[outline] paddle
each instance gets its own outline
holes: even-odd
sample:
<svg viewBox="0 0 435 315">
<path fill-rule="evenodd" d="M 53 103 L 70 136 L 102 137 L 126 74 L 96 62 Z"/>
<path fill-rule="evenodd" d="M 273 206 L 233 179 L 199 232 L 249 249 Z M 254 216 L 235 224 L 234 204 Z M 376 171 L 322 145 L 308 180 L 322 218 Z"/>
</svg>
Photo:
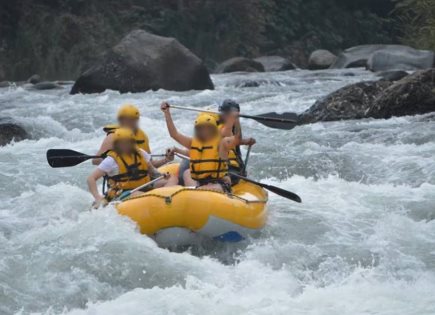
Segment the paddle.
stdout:
<svg viewBox="0 0 435 315">
<path fill-rule="evenodd" d="M 280 196 L 293 201 L 300 203 L 302 202 L 301 198 L 296 194 L 278 187 L 271 185 L 261 183 L 245 177 L 236 173 L 230 172 L 230 174 L 243 180 L 254 184 L 272 192 Z"/>
<path fill-rule="evenodd" d="M 276 129 L 289 130 L 293 129 L 297 124 L 297 114 L 288 112 L 280 114 L 273 112 L 268 113 L 254 116 L 251 115 L 239 114 L 239 117 L 248 119 L 252 119 L 268 127 Z M 171 108 L 173 108 L 190 111 L 198 112 L 202 112 L 214 114 L 220 114 L 214 111 L 194 108 L 181 106 L 170 105 Z"/>
<path fill-rule="evenodd" d="M 162 175 L 155 179 L 150 181 L 132 190 L 123 192 L 119 197 L 119 200 L 123 200 L 127 198 L 132 194 L 151 185 L 160 180 L 166 177 Z"/>
<path fill-rule="evenodd" d="M 93 156 L 87 155 L 83 153 L 72 150 L 66 149 L 49 149 L 47 152 L 47 160 L 49 165 L 54 168 L 67 167 L 71 167 L 79 164 L 87 160 L 95 158 L 105 158 L 102 156 Z M 166 155 L 151 155 L 154 157 L 162 157 Z"/>
<path fill-rule="evenodd" d="M 250 154 L 252 147 L 252 145 L 248 145 L 250 146 L 248 147 L 246 155 L 243 166 L 243 169 L 241 173 L 246 175 L 246 171 L 248 162 L 249 160 Z"/>
<path fill-rule="evenodd" d="M 230 173 L 230 174 L 243 180 L 254 184 L 272 192 L 280 196 L 293 201 L 300 203 L 302 202 L 301 198 L 296 194 L 278 187 L 271 185 L 261 183 L 253 180 L 241 175 L 231 172 Z M 177 153 L 175 153 L 177 156 L 183 159 L 190 160 L 190 158 L 184 155 Z"/>
</svg>

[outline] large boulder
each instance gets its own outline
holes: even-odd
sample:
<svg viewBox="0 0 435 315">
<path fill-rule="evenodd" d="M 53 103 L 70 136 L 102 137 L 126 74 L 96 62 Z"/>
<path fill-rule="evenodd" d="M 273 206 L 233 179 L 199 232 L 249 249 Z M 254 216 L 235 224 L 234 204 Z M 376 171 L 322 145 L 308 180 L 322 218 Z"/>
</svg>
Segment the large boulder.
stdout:
<svg viewBox="0 0 435 315">
<path fill-rule="evenodd" d="M 280 56 L 264 56 L 256 58 L 253 60 L 256 61 L 262 64 L 264 68 L 265 71 L 268 72 L 281 71 L 292 70 L 296 68 L 294 64 L 288 59 Z"/>
<path fill-rule="evenodd" d="M 136 30 L 131 32 L 120 41 L 117 45 L 110 49 L 90 68 L 80 75 L 71 90 L 71 94 L 82 93 L 98 93 L 108 89 L 117 90 L 123 93 L 128 92 L 139 92 L 162 89 L 178 91 L 212 89 L 214 87 L 206 67 L 200 59 L 175 39 L 157 36 L 141 30 Z"/>
<path fill-rule="evenodd" d="M 32 88 L 30 89 L 43 90 L 59 89 L 63 89 L 64 88 L 60 85 L 54 82 L 46 81 L 41 81 L 43 82 L 36 83 L 30 87 Z"/>
<path fill-rule="evenodd" d="M 36 84 L 42 81 L 41 77 L 39 76 L 41 75 L 35 74 L 31 76 L 27 81 L 27 82 L 32 84 Z"/>
<path fill-rule="evenodd" d="M 408 74 L 406 71 L 400 70 L 393 70 L 389 71 L 385 71 L 377 73 L 377 76 L 382 78 L 383 80 L 392 81 L 396 81 L 400 80 L 405 77 L 409 75 Z"/>
<path fill-rule="evenodd" d="M 395 82 L 385 80 L 362 82 L 350 85 L 340 89 L 330 94 L 324 98 L 318 101 L 306 111 L 299 115 L 298 119 L 300 124 L 312 123 L 320 121 L 331 121 L 351 119 L 372 118 L 381 118 L 385 119 L 395 116 L 399 116 L 423 114 L 431 112 L 435 112 L 435 69 L 418 71 Z"/>
<path fill-rule="evenodd" d="M 367 65 L 368 69 L 375 72 L 393 70 L 402 70 L 411 71 L 432 68 L 434 64 L 434 54 L 432 51 L 422 50 L 417 50 L 410 47 L 402 46 L 396 46 L 392 47 L 388 47 L 374 52 L 368 60 Z"/>
<path fill-rule="evenodd" d="M 235 82 L 234 86 L 240 88 L 247 88 L 258 87 L 266 85 L 273 86 L 283 86 L 283 83 L 280 82 L 275 80 L 265 79 L 261 79 L 253 80 L 250 79 L 246 80 L 240 80 Z"/>
<path fill-rule="evenodd" d="M 392 84 L 390 81 L 376 81 L 362 82 L 350 85 L 340 89 L 330 94 L 324 98 L 318 101 L 306 111 L 299 116 L 299 121 L 301 124 L 312 123 L 322 121 L 333 121 L 351 119 L 359 119 L 367 117 L 367 113 L 375 100 L 382 92 Z"/>
<path fill-rule="evenodd" d="M 29 136 L 27 132 L 10 118 L 0 118 L 0 146 L 3 146 L 9 143 L 14 140 L 15 141 L 20 141 L 29 138 Z"/>
<path fill-rule="evenodd" d="M 259 62 L 249 58 L 241 57 L 234 57 L 223 62 L 216 68 L 215 72 L 218 73 L 242 72 L 264 72 L 265 70 L 264 66 Z"/>
<path fill-rule="evenodd" d="M 332 53 L 330 51 L 321 49 L 322 50 L 317 50 L 311 53 L 308 63 L 308 68 L 312 70 L 316 70 L 327 69 L 336 61 L 337 57 Z"/>
<path fill-rule="evenodd" d="M 433 67 L 434 60 L 433 53 L 428 51 L 420 51 L 407 46 L 399 45 L 362 45 L 347 49 L 338 56 L 336 61 L 331 66 L 332 69 L 337 69 L 361 67 L 369 68 L 375 71 L 398 70 L 413 70 Z"/>
<path fill-rule="evenodd" d="M 428 69 L 430 70 L 418 71 L 411 75 L 409 75 L 391 85 L 381 93 L 371 105 L 367 113 L 367 117 L 382 118 L 388 118 L 394 116 L 398 116 L 422 114 L 435 111 L 435 69 Z"/>
</svg>

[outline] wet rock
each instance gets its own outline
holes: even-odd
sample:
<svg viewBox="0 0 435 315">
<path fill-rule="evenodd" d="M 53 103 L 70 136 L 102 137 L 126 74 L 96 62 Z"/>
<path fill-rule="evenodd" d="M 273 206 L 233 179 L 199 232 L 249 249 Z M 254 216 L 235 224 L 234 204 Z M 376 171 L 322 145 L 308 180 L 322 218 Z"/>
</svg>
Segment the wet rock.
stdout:
<svg viewBox="0 0 435 315">
<path fill-rule="evenodd" d="M 381 77 L 384 80 L 391 81 L 393 81 L 391 82 L 400 80 L 408 75 L 409 74 L 405 71 L 400 71 L 402 70 L 397 71 L 393 70 L 394 71 L 386 71 L 378 73 L 377 76 Z"/>
<path fill-rule="evenodd" d="M 299 116 L 299 121 L 301 124 L 312 123 L 322 121 L 333 121 L 351 119 L 359 119 L 367 117 L 369 116 L 367 114 L 376 98 L 393 83 L 386 81 L 371 81 L 369 82 L 362 82 L 350 85 L 340 89 L 330 94 L 324 98 L 318 101 L 306 111 Z"/>
<path fill-rule="evenodd" d="M 235 87 L 242 88 L 258 87 L 264 85 L 282 86 L 283 84 L 282 85 L 279 81 L 273 80 L 268 80 L 262 79 L 264 80 L 245 80 L 236 82 Z"/>
<path fill-rule="evenodd" d="M 54 82 L 45 81 L 43 82 L 37 83 L 32 86 L 31 85 L 31 89 L 42 90 L 59 89 L 61 89 L 64 88 L 60 85 Z"/>
<path fill-rule="evenodd" d="M 327 50 L 317 50 L 313 52 L 312 52 L 309 58 L 308 64 L 308 68 L 312 70 L 316 70 L 327 69 L 336 61 L 337 57 L 329 51 Z"/>
<path fill-rule="evenodd" d="M 65 85 L 73 85 L 74 83 L 74 81 L 54 81 L 54 83 L 55 83 L 62 86 Z"/>
<path fill-rule="evenodd" d="M 433 53 L 426 51 L 420 51 L 407 46 L 399 45 L 362 45 L 347 49 L 337 57 L 337 60 L 331 66 L 332 69 L 337 69 L 361 67 L 367 67 L 374 71 L 399 70 L 413 70 L 432 67 L 433 63 Z"/>
<path fill-rule="evenodd" d="M 254 61 L 256 61 L 262 64 L 266 72 L 284 71 L 296 69 L 296 67 L 289 59 L 279 56 L 262 56 L 264 57 L 259 57 L 254 59 Z"/>
<path fill-rule="evenodd" d="M 264 72 L 265 70 L 263 65 L 259 62 L 249 58 L 239 57 L 234 57 L 223 62 L 216 68 L 215 72 L 218 73 L 242 72 Z"/>
<path fill-rule="evenodd" d="M 238 82 L 235 86 L 239 88 L 257 87 L 258 87 L 262 84 L 258 81 L 252 80 L 245 80 L 247 81 Z"/>
<path fill-rule="evenodd" d="M 435 69 L 416 71 L 415 73 L 407 76 L 391 85 L 380 94 L 370 108 L 367 114 L 368 117 L 381 118 L 389 118 L 393 116 L 398 116 L 423 114 L 435 111 Z"/>
<path fill-rule="evenodd" d="M 139 92 L 162 89 L 177 91 L 213 89 L 214 87 L 206 68 L 200 59 L 175 39 L 153 35 L 142 30 L 136 30 L 131 32 L 120 41 L 117 45 L 110 49 L 90 68 L 80 75 L 71 90 L 71 94 L 82 93 L 100 93 L 107 89 L 117 90 L 123 93 L 130 92 Z"/>
<path fill-rule="evenodd" d="M 404 70 L 411 71 L 432 68 L 434 64 L 434 54 L 432 51 L 422 50 L 417 50 L 410 47 L 402 46 L 387 46 L 387 47 L 376 51 L 369 57 L 367 64 L 368 69 L 375 72 L 393 70 Z"/>
<path fill-rule="evenodd" d="M 37 74 L 35 74 L 31 76 L 27 81 L 27 82 L 32 84 L 36 84 L 42 81 L 40 76 Z"/>
<path fill-rule="evenodd" d="M 3 81 L 1 82 L 0 83 L 0 88 L 9 87 L 11 84 L 11 82 L 7 81 Z"/>
<path fill-rule="evenodd" d="M 20 126 L 10 118 L 0 118 L 0 146 L 3 146 L 9 143 L 14 140 L 15 141 L 19 141 L 30 138 L 29 137 L 29 136 L 25 129 Z"/>
</svg>

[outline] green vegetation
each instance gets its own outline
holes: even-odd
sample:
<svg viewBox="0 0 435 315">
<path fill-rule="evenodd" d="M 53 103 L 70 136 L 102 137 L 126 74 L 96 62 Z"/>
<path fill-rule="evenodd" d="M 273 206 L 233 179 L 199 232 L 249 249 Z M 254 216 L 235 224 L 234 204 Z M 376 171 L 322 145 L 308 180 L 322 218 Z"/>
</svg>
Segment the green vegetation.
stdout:
<svg viewBox="0 0 435 315">
<path fill-rule="evenodd" d="M 396 0 L 397 4 L 396 9 L 397 17 L 403 32 L 402 40 L 404 43 L 417 48 L 424 49 L 435 50 L 435 2 L 432 0 Z"/>
<path fill-rule="evenodd" d="M 295 63 L 304 66 L 309 53 L 315 49 L 326 48 L 336 52 L 353 45 L 372 43 L 391 43 L 394 39 L 393 25 L 388 17 L 388 12 L 393 8 L 390 0 L 166 0 L 13 0 L 0 3 L 0 65 L 4 67 L 9 79 L 25 79 L 33 73 L 38 73 L 49 79 L 73 79 L 91 63 L 93 59 L 133 29 L 140 28 L 162 35 L 175 37 L 202 58 L 210 68 L 218 62 L 237 55 L 250 56 L 277 54 L 292 57 Z"/>
</svg>

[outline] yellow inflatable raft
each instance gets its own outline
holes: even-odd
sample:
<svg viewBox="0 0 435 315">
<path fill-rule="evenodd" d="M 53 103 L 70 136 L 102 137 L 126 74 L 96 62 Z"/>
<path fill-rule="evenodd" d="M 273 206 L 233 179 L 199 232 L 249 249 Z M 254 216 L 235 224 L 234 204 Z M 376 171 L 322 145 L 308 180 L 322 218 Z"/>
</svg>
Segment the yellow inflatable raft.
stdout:
<svg viewBox="0 0 435 315">
<path fill-rule="evenodd" d="M 260 187 L 253 184 L 242 181 L 233 187 L 233 194 L 230 195 L 216 192 L 179 186 L 155 189 L 142 195 L 130 198 L 116 205 L 120 214 L 127 216 L 137 223 L 141 232 L 153 238 L 161 246 L 174 246 L 195 244 L 202 237 L 210 238 L 228 242 L 237 242 L 257 233 L 264 227 L 267 215 L 266 205 L 267 201 L 267 192 Z M 165 167 L 160 171 L 168 171 L 172 174 L 178 174 L 178 164 L 172 164 Z"/>
</svg>

